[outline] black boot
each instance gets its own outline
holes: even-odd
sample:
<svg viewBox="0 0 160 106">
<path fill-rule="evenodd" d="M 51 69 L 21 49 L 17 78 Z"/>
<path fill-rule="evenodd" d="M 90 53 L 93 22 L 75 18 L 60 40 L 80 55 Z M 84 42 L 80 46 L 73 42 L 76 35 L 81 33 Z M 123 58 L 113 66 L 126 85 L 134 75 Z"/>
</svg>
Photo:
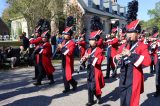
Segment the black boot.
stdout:
<svg viewBox="0 0 160 106">
<path fill-rule="evenodd" d="M 86 103 L 86 106 L 91 106 L 97 103 L 96 99 L 95 101 L 94 98 L 94 92 L 92 90 L 88 90 L 88 103 Z"/>
<path fill-rule="evenodd" d="M 65 93 L 68 93 L 70 90 L 71 89 L 66 89 L 61 92 Z"/>
<path fill-rule="evenodd" d="M 35 86 L 43 85 L 40 83 L 42 82 L 37 82 L 33 83 Z"/>
<path fill-rule="evenodd" d="M 110 70 L 107 70 L 106 73 L 106 77 L 105 75 L 104 79 L 109 79 L 110 75 Z"/>
<path fill-rule="evenodd" d="M 107 64 L 106 77 L 103 78 L 108 79 L 109 79 L 110 75 L 110 64 Z"/>
<path fill-rule="evenodd" d="M 38 78 L 34 77 L 33 76 L 32 80 L 36 80 Z"/>
<path fill-rule="evenodd" d="M 49 85 L 51 85 L 55 83 L 53 75 L 52 74 L 48 76 L 49 81 L 50 79 Z"/>
<path fill-rule="evenodd" d="M 154 95 L 154 97 L 156 97 L 160 96 L 160 85 L 156 85 L 156 91 Z"/>
<path fill-rule="evenodd" d="M 78 82 L 73 79 L 72 79 L 69 81 L 70 83 L 73 87 L 72 91 L 73 90 L 74 92 L 77 88 L 77 86 Z"/>
<path fill-rule="evenodd" d="M 97 101 L 95 99 L 92 103 L 88 102 L 87 104 L 86 102 L 86 106 L 91 106 L 97 103 Z"/>
<path fill-rule="evenodd" d="M 97 103 L 100 104 L 102 103 L 101 95 L 96 96 L 97 98 Z"/>
</svg>

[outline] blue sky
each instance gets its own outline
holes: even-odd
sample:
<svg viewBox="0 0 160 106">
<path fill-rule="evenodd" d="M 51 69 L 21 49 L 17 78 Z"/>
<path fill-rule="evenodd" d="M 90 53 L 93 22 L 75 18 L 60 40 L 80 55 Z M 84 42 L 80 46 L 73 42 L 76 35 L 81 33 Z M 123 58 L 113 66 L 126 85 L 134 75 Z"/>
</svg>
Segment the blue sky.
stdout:
<svg viewBox="0 0 160 106">
<path fill-rule="evenodd" d="M 7 7 L 7 5 L 6 0 L 0 0 L 0 18 L 2 15 L 3 10 Z"/>
<path fill-rule="evenodd" d="M 147 15 L 147 11 L 150 9 L 153 9 L 155 7 L 155 3 L 159 1 L 160 0 L 138 0 L 139 2 L 139 7 L 138 18 L 142 20 L 147 20 L 151 18 L 149 17 L 151 16 Z M 7 6 L 8 5 L 4 2 L 7 0 L 0 0 L 0 18 L 1 16 L 3 11 Z M 128 2 L 133 1 L 131 0 L 117 0 L 119 4 L 123 6 L 127 6 Z"/>
<path fill-rule="evenodd" d="M 147 13 L 149 9 L 153 9 L 155 7 L 155 3 L 159 1 L 160 1 L 160 0 L 138 0 L 139 2 L 139 8 L 138 15 L 138 19 L 142 20 L 146 20 L 145 21 L 151 18 L 149 17 L 151 16 L 147 15 Z M 127 6 L 128 2 L 133 1 L 131 0 L 117 0 L 119 4 L 123 6 Z"/>
</svg>

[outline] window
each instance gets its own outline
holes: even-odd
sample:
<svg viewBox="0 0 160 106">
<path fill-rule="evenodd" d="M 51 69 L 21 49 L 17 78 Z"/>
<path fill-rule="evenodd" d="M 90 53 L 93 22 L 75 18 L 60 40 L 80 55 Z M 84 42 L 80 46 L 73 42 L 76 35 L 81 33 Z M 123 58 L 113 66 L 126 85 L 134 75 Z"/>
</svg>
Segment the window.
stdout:
<svg viewBox="0 0 160 106">
<path fill-rule="evenodd" d="M 103 10 L 103 4 L 104 0 L 100 0 L 100 9 Z"/>
<path fill-rule="evenodd" d="M 88 7 L 92 7 L 92 0 L 88 0 Z"/>
<path fill-rule="evenodd" d="M 113 3 L 117 3 L 117 0 L 112 0 Z"/>
</svg>

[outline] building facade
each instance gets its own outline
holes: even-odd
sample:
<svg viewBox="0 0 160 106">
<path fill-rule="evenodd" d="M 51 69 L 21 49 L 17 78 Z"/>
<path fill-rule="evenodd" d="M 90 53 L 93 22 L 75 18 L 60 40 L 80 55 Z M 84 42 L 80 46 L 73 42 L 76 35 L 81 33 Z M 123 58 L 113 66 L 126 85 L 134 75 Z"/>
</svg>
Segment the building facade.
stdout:
<svg viewBox="0 0 160 106">
<path fill-rule="evenodd" d="M 28 27 L 26 19 L 23 17 L 16 17 L 18 18 L 11 19 L 11 39 L 14 40 L 18 40 L 19 39 L 19 35 L 23 33 L 21 32 L 26 32 L 26 37 L 29 37 L 28 32 Z"/>
<path fill-rule="evenodd" d="M 67 2 L 67 3 L 64 9 L 64 14 L 67 14 L 67 16 L 72 15 L 75 17 L 76 17 L 77 21 L 76 29 L 80 29 L 83 27 L 87 28 L 87 34 L 91 33 L 90 32 L 90 28 L 91 24 L 90 25 L 91 18 L 95 15 L 99 16 L 101 18 L 103 25 L 103 32 L 102 37 L 105 37 L 106 34 L 110 33 L 110 32 L 112 28 L 112 24 L 113 24 L 118 20 L 120 24 L 119 27 L 126 24 L 126 7 L 124 7 L 118 4 L 117 1 L 118 0 L 66 0 Z M 12 19 L 11 26 L 11 32 L 12 38 L 13 40 L 18 39 L 19 35 L 23 32 L 26 32 L 28 38 L 28 30 L 27 21 L 22 17 L 17 17 L 19 18 Z M 56 23 L 56 19 L 51 19 L 51 30 L 52 34 L 58 31 L 57 28 Z M 72 8 L 68 8 L 73 6 L 75 9 L 76 10 L 72 11 Z M 77 34 L 81 31 L 80 30 L 78 31 L 76 30 Z M 54 15 L 54 13 L 50 12 Z"/>
<path fill-rule="evenodd" d="M 90 25 L 91 18 L 95 15 L 99 16 L 100 17 L 103 24 L 103 32 L 102 37 L 105 37 L 106 34 L 110 33 L 110 32 L 112 28 L 112 24 L 113 24 L 118 20 L 120 25 L 118 26 L 121 27 L 121 26 L 126 24 L 126 7 L 120 6 L 117 2 L 117 0 L 69 0 L 69 4 L 72 5 L 77 5 L 79 9 L 78 10 L 80 9 L 82 14 L 82 18 L 81 18 L 83 22 L 82 22 L 87 29 L 88 29 L 87 31 L 88 35 L 90 33 L 90 29 L 91 23 Z"/>
</svg>

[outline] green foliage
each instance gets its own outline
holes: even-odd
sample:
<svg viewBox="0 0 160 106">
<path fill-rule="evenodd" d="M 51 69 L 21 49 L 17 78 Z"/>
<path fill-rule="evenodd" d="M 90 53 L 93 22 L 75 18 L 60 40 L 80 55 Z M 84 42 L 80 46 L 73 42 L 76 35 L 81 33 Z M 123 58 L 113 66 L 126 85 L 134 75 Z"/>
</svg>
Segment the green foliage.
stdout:
<svg viewBox="0 0 160 106">
<path fill-rule="evenodd" d="M 16 18 L 21 16 L 25 18 L 27 22 L 28 26 L 29 34 L 30 36 L 34 31 L 36 24 L 40 18 L 44 18 L 46 19 L 55 21 L 55 28 L 58 28 L 60 33 L 61 32 L 62 32 L 64 28 L 65 19 L 66 19 L 68 15 L 70 15 L 74 16 L 77 20 L 74 21 L 76 21 L 80 20 L 82 17 L 82 13 L 78 10 L 77 9 L 78 6 L 69 5 L 68 0 L 6 0 L 8 4 L 8 9 L 7 7 L 3 13 L 2 18 L 7 24 L 10 28 L 10 23 L 11 23 L 10 19 Z M 80 29 L 81 27 L 81 25 L 79 25 L 80 22 L 76 24 L 76 28 Z"/>
<path fill-rule="evenodd" d="M 50 19 L 51 17 L 51 13 L 48 8 L 48 4 L 50 3 L 50 0 L 7 0 L 7 2 L 9 5 L 9 6 L 3 13 L 2 19 L 5 20 L 6 23 L 9 23 L 9 20 L 13 18 L 18 18 L 16 17 L 23 16 L 27 21 L 29 30 L 29 34 L 31 34 L 34 30 L 36 24 L 39 19 L 42 18 Z"/>
<path fill-rule="evenodd" d="M 142 27 L 150 32 L 151 32 L 153 26 L 158 26 L 159 30 L 160 28 L 160 1 L 155 4 L 155 8 L 150 10 L 148 10 L 148 15 L 150 15 L 151 19 L 145 22 L 146 21 L 141 21 L 141 23 Z"/>
</svg>

